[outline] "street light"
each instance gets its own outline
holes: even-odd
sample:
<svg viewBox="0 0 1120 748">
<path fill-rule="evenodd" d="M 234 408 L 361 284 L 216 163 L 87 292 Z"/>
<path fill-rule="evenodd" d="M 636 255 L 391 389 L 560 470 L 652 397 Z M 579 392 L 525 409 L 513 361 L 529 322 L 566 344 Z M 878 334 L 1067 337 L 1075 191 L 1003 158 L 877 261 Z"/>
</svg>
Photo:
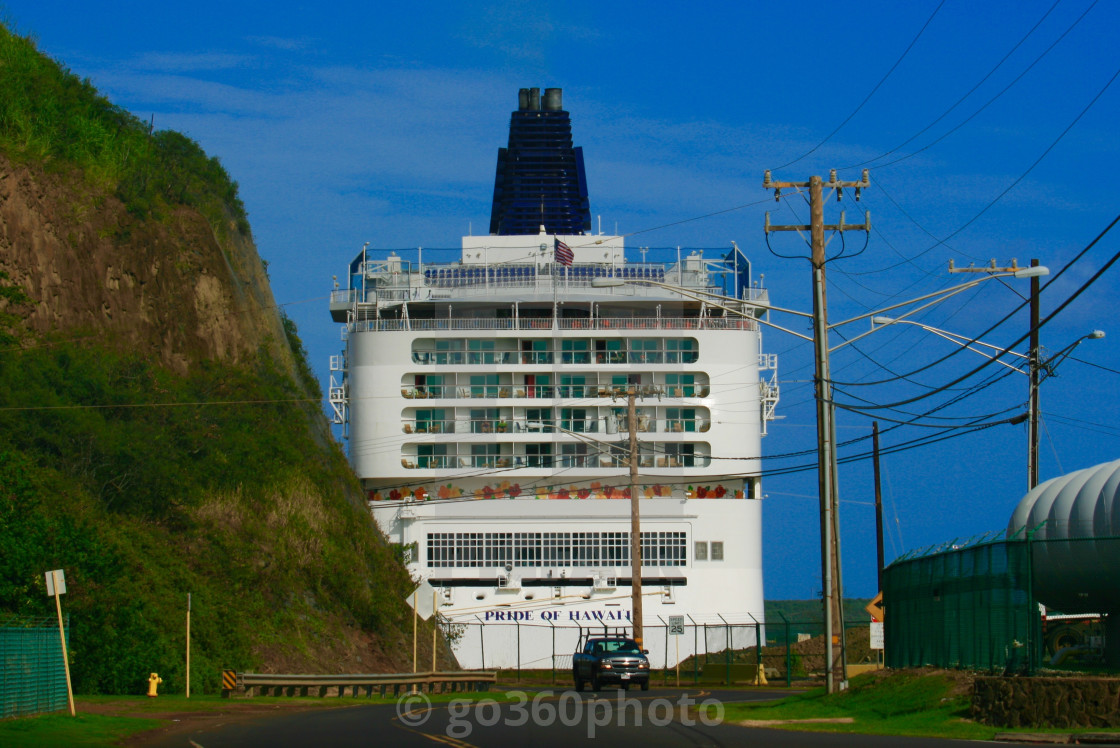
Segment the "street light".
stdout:
<svg viewBox="0 0 1120 748">
<path fill-rule="evenodd" d="M 815 394 L 821 505 L 822 585 L 826 657 L 826 692 L 835 692 L 835 662 L 833 644 L 833 618 L 843 628 L 842 591 L 839 540 L 839 497 L 837 484 L 838 460 L 836 448 L 835 413 L 830 375 L 830 354 L 881 328 L 876 327 L 830 348 L 828 344 L 828 330 L 923 302 L 903 315 L 901 319 L 933 306 L 982 283 L 997 278 L 1037 278 L 1049 274 L 1048 267 L 1037 265 L 1004 269 L 976 269 L 985 276 L 832 324 L 827 323 L 821 284 L 814 284 L 818 295 L 813 314 L 725 296 L 706 291 L 681 287 L 650 280 L 603 277 L 592 278 L 591 287 L 603 289 L 631 285 L 653 286 L 667 289 L 689 299 L 701 301 L 736 315 L 749 318 L 814 343 L 814 354 L 818 383 Z M 755 315 L 752 310 L 783 312 L 813 319 L 814 336 L 810 337 L 779 326 Z M 841 656 L 840 668 L 842 681 L 846 681 L 846 640 L 839 636 Z"/>
<path fill-rule="evenodd" d="M 881 315 L 872 317 L 871 322 L 876 328 L 896 324 L 909 324 L 913 325 L 974 352 L 1029 377 L 1029 400 L 1030 407 L 1028 449 L 1028 489 L 1033 489 L 1037 473 L 1036 463 L 1038 450 L 1040 410 L 1038 392 L 1038 386 L 1041 382 L 1039 371 L 1045 372 L 1045 377 L 1053 376 L 1056 368 L 1079 345 L 1086 340 L 1096 340 L 1106 337 L 1103 330 L 1094 330 L 1080 337 L 1043 361 L 1037 357 L 1013 351 L 975 339 L 908 319 L 897 319 Z M 1026 363 L 1028 371 L 999 359 L 1000 355 L 1010 355 Z M 979 346 L 999 353 L 992 355 L 973 346 Z"/>
</svg>

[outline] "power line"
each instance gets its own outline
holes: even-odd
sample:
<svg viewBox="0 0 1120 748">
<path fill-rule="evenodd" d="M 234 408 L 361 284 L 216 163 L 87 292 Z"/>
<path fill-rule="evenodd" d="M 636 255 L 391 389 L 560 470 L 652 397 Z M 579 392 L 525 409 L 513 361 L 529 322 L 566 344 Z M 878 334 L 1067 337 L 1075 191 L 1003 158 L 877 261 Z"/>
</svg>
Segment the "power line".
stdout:
<svg viewBox="0 0 1120 748">
<path fill-rule="evenodd" d="M 786 163 L 771 169 L 771 171 L 778 171 L 799 162 L 816 151 L 826 143 L 848 123 L 867 103 L 892 74 L 915 45 L 944 4 L 946 0 L 941 0 L 933 12 L 925 22 L 900 56 L 885 74 L 860 103 L 834 130 L 812 148 L 796 158 Z"/>
<path fill-rule="evenodd" d="M 866 410 L 895 407 L 922 399 L 959 383 L 990 365 L 997 359 L 1010 351 L 1030 336 L 1030 330 L 994 356 L 968 372 L 929 393 L 886 405 L 871 407 L 849 406 L 849 409 Z M 1054 310 L 1038 323 L 1039 330 L 1052 320 L 1094 283 L 1114 264 L 1120 259 L 1120 251 L 1111 257 L 1102 267 Z M 1077 262 L 1111 230 L 1120 220 L 1120 215 L 1116 216 L 1075 258 L 1068 263 L 1043 287 L 1043 291 L 1049 288 L 1070 268 Z M 963 347 L 941 359 L 937 363 L 963 350 Z M 988 330 L 989 332 L 1008 318 L 1006 318 Z M 974 338 L 969 342 L 976 342 L 979 338 Z M 854 383 L 860 385 L 866 385 L 872 383 Z M 926 366 L 918 370 L 930 368 Z"/>
<path fill-rule="evenodd" d="M 868 168 L 875 169 L 884 168 L 910 158 L 932 147 L 968 123 L 1009 90 L 1071 32 L 1098 2 L 1094 0 L 1090 6 L 1040 55 L 1003 89 L 963 121 L 929 144 L 907 155 L 890 162 Z M 1057 0 L 1042 17 L 987 74 L 955 103 L 932 122 L 902 143 L 886 152 L 854 166 L 844 168 L 856 168 L 865 166 L 895 152 L 926 132 L 949 114 L 994 74 L 1003 64 L 1037 29 L 1062 0 Z"/>
</svg>

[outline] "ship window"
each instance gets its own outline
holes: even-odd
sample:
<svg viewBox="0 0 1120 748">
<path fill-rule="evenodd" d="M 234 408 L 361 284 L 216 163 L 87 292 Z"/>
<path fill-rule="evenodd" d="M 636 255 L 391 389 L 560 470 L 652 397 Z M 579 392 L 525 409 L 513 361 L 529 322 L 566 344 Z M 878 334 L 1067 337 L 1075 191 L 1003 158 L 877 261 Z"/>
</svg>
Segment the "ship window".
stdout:
<svg viewBox="0 0 1120 748">
<path fill-rule="evenodd" d="M 495 408 L 487 409 L 470 409 L 470 415 L 471 433 L 498 433 L 499 427 L 499 409 Z"/>
<path fill-rule="evenodd" d="M 671 397 L 691 397 L 695 396 L 695 374 L 668 373 L 666 376 L 667 395 Z"/>
<path fill-rule="evenodd" d="M 417 466 L 420 468 L 434 468 L 453 467 L 448 463 L 447 450 L 447 444 L 422 444 L 417 446 Z"/>
<path fill-rule="evenodd" d="M 559 397 L 585 397 L 589 396 L 585 388 L 586 376 L 572 376 L 562 375 L 560 379 Z"/>
<path fill-rule="evenodd" d="M 571 537 L 569 533 L 550 532 L 542 534 L 543 553 L 542 558 L 544 565 L 567 566 L 571 564 Z"/>
<path fill-rule="evenodd" d="M 602 539 L 604 551 L 603 562 L 615 566 L 623 566 L 630 563 L 629 542 L 629 533 L 619 532 L 602 533 Z"/>
<path fill-rule="evenodd" d="M 724 545 L 722 541 L 713 541 L 711 544 L 711 560 L 716 561 L 722 561 L 724 558 Z"/>
<path fill-rule="evenodd" d="M 575 444 L 567 443 L 561 445 L 561 466 L 566 467 L 577 467 L 594 466 L 589 463 L 587 455 L 588 447 L 587 443 L 577 443 Z"/>
<path fill-rule="evenodd" d="M 678 339 L 674 338 L 670 338 L 665 340 L 665 363 L 695 363 L 698 357 L 698 345 L 696 340 L 691 338 Z"/>
<path fill-rule="evenodd" d="M 513 546 L 514 566 L 541 566 L 541 533 L 521 532 L 514 534 Z"/>
<path fill-rule="evenodd" d="M 585 364 L 590 362 L 590 341 L 587 339 L 564 339 L 561 341 L 562 349 L 562 363 L 568 363 Z"/>
<path fill-rule="evenodd" d="M 512 561 L 512 533 L 485 533 L 484 566 L 503 566 Z"/>
<path fill-rule="evenodd" d="M 469 568 L 500 567 L 510 564 L 521 567 L 544 566 L 595 567 L 606 565 L 624 567 L 629 564 L 629 532 L 517 532 L 513 533 L 429 533 L 427 537 L 428 564 L 434 567 L 465 567 Z M 686 562 L 686 539 L 684 531 L 642 532 L 643 566 L 683 566 Z"/>
<path fill-rule="evenodd" d="M 708 561 L 708 543 L 705 541 L 696 541 L 694 545 L 694 557 L 696 561 Z"/>
<path fill-rule="evenodd" d="M 468 364 L 496 364 L 495 341 L 486 339 L 472 339 L 468 341 Z"/>
<path fill-rule="evenodd" d="M 421 409 L 416 411 L 416 429 L 417 433 L 438 433 L 451 431 L 453 424 L 445 420 L 445 409 Z"/>
<path fill-rule="evenodd" d="M 464 360 L 463 353 L 464 341 L 461 339 L 441 339 L 435 341 L 435 346 L 434 363 L 437 365 L 455 365 L 462 364 Z"/>
<path fill-rule="evenodd" d="M 696 432 L 696 409 L 692 408 L 666 408 L 667 430 L 673 432 Z"/>
<path fill-rule="evenodd" d="M 427 537 L 427 546 L 428 566 L 433 567 L 450 567 L 454 565 L 454 547 L 455 537 L 454 533 L 429 533 Z"/>
<path fill-rule="evenodd" d="M 446 397 L 443 385 L 444 377 L 441 375 L 415 375 L 415 381 L 417 392 L 430 397 Z M 450 391 L 446 394 L 451 394 Z"/>
<path fill-rule="evenodd" d="M 661 339 L 657 338 L 634 338 L 629 340 L 630 358 L 630 363 L 661 363 L 662 359 L 661 346 Z"/>
<path fill-rule="evenodd" d="M 561 429 L 576 432 L 588 432 L 595 431 L 596 420 L 588 418 L 587 409 L 581 408 L 561 408 Z"/>
<path fill-rule="evenodd" d="M 527 408 L 525 412 L 526 416 L 526 429 L 530 432 L 536 432 L 551 433 L 554 427 L 553 418 L 553 412 L 551 408 Z"/>
<path fill-rule="evenodd" d="M 459 533 L 456 538 L 455 549 L 455 566 L 460 567 L 479 567 L 483 561 L 484 539 L 482 533 Z"/>
<path fill-rule="evenodd" d="M 474 467 L 496 467 L 500 450 L 500 445 L 496 444 L 475 444 L 471 446 L 471 452 L 472 462 Z"/>
<path fill-rule="evenodd" d="M 686 562 L 686 540 L 684 532 L 642 532 L 641 536 L 642 550 L 642 566 L 683 566 Z"/>
<path fill-rule="evenodd" d="M 526 453 L 526 459 L 528 467 L 552 467 L 552 444 L 535 444 L 531 443 L 525 445 Z"/>
<path fill-rule="evenodd" d="M 485 397 L 494 398 L 498 397 L 498 392 L 499 374 L 487 374 L 483 375 L 470 375 L 471 397 Z"/>
<path fill-rule="evenodd" d="M 669 461 L 668 467 L 692 467 L 696 466 L 695 452 L 695 444 L 687 443 L 665 443 L 665 451 Z"/>
<path fill-rule="evenodd" d="M 549 340 L 540 339 L 538 340 L 521 340 L 522 360 L 522 364 L 549 364 L 553 362 L 552 352 L 549 349 Z"/>
<path fill-rule="evenodd" d="M 623 346 L 623 339 L 617 338 L 609 339 L 597 339 L 594 341 L 595 345 L 595 363 L 626 363 L 627 358 Z"/>
</svg>

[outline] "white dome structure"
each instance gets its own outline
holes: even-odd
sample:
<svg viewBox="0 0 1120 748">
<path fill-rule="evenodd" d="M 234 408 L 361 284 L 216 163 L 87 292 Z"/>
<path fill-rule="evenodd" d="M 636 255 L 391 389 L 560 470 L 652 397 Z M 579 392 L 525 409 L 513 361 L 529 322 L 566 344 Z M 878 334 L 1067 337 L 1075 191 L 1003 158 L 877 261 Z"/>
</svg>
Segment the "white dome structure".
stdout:
<svg viewBox="0 0 1120 748">
<path fill-rule="evenodd" d="M 1120 613 L 1120 465 L 1118 460 L 1070 473 L 1042 483 L 1025 495 L 1014 512 L 1008 525 L 1007 536 L 1023 538 L 1031 530 L 1033 541 L 1058 541 L 1032 543 L 1035 599 L 1064 613 Z"/>
</svg>

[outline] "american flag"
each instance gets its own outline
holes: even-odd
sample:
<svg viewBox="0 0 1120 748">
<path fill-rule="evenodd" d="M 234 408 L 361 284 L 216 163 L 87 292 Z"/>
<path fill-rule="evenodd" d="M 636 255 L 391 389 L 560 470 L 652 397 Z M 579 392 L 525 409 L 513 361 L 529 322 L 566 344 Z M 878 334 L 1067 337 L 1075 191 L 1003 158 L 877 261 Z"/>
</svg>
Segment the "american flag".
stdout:
<svg viewBox="0 0 1120 748">
<path fill-rule="evenodd" d="M 572 266 L 574 259 L 574 255 L 571 249 L 563 242 L 559 238 L 555 238 L 555 261 L 559 264 L 568 267 Z"/>
</svg>

